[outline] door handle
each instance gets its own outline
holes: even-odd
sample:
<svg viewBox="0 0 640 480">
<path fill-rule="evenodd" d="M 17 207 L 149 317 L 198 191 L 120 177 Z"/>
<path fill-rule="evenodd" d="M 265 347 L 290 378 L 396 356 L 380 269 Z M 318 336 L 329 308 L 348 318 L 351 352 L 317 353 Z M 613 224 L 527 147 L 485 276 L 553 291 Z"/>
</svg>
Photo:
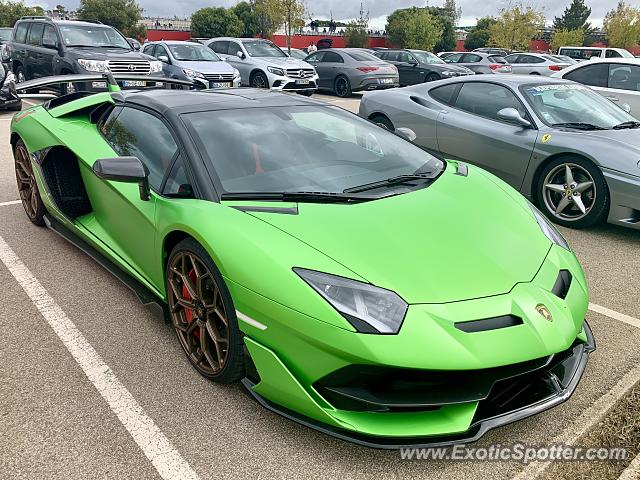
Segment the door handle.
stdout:
<svg viewBox="0 0 640 480">
<path fill-rule="evenodd" d="M 617 102 L 619 101 L 619 98 L 612 96 L 607 96 L 607 97 L 610 101 Z"/>
</svg>

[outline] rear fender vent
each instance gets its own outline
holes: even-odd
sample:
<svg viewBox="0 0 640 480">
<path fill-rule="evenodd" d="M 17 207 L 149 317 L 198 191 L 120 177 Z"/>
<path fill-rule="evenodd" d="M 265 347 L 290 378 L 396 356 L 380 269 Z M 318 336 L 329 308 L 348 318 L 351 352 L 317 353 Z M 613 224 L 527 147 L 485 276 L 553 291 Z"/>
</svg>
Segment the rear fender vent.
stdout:
<svg viewBox="0 0 640 480">
<path fill-rule="evenodd" d="M 568 294 L 571 285 L 572 279 L 571 273 L 567 270 L 560 270 L 558 276 L 552 289 L 552 293 L 561 299 L 565 299 Z"/>
<path fill-rule="evenodd" d="M 410 100 L 424 107 L 430 107 L 430 106 L 429 102 L 425 99 L 421 97 L 417 96 L 410 96 Z"/>
<path fill-rule="evenodd" d="M 505 328 L 524 324 L 521 318 L 514 315 L 503 315 L 505 316 L 494 317 L 485 319 L 461 322 L 457 322 L 454 324 L 456 328 L 465 332 L 470 333 L 481 332 Z"/>
</svg>

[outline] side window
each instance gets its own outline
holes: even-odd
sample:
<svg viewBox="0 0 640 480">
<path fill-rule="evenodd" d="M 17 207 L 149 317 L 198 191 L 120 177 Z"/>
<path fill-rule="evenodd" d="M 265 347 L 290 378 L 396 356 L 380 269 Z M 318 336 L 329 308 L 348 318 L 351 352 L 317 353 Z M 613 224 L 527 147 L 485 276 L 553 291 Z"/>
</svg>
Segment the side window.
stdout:
<svg viewBox="0 0 640 480">
<path fill-rule="evenodd" d="M 122 156 L 137 156 L 149 169 L 149 182 L 151 187 L 157 191 L 159 190 L 166 172 L 178 149 L 169 129 L 160 119 L 148 113 L 129 107 L 124 107 L 118 116 L 113 119 L 109 118 L 102 129 L 107 140 L 115 151 Z"/>
<path fill-rule="evenodd" d="M 182 156 L 178 156 L 171 169 L 163 189 L 162 194 L 166 196 L 180 198 L 194 198 L 193 188 L 188 179 L 186 173 L 184 163 Z"/>
<path fill-rule="evenodd" d="M 463 63 L 476 63 L 481 61 L 482 57 L 478 55 L 474 54 L 465 54 L 464 56 Z"/>
<path fill-rule="evenodd" d="M 614 50 L 606 50 L 605 58 L 619 58 L 623 56 L 618 52 Z"/>
<path fill-rule="evenodd" d="M 464 54 L 462 53 L 456 53 L 446 56 L 445 61 L 447 63 L 459 63 L 461 60 Z"/>
<path fill-rule="evenodd" d="M 509 55 L 504 59 L 508 62 L 512 64 L 515 64 L 519 62 L 520 55 L 518 54 L 511 54 L 513 55 Z"/>
<path fill-rule="evenodd" d="M 606 87 L 609 67 L 609 64 L 605 63 L 598 63 L 579 68 L 566 74 L 563 78 L 587 85 L 599 87 Z"/>
<path fill-rule="evenodd" d="M 228 47 L 228 55 L 237 56 L 238 51 L 243 51 L 240 45 L 236 42 L 229 42 Z"/>
<path fill-rule="evenodd" d="M 28 39 L 27 43 L 31 45 L 40 45 L 42 38 L 45 24 L 41 23 L 34 23 L 31 28 L 28 35 Z"/>
<path fill-rule="evenodd" d="M 44 29 L 43 36 L 43 40 L 42 45 L 58 45 L 58 37 L 55 28 L 51 25 L 46 25 Z"/>
<path fill-rule="evenodd" d="M 156 48 L 154 56 L 157 58 L 161 56 L 165 56 L 168 58 L 170 58 L 168 53 L 166 49 L 161 45 L 157 45 Z"/>
<path fill-rule="evenodd" d="M 471 82 L 463 84 L 455 103 L 455 107 L 464 111 L 494 120 L 502 121 L 497 115 L 499 111 L 505 108 L 514 108 L 518 110 L 521 116 L 526 117 L 526 112 L 521 103 L 510 90 L 501 85 L 481 82 Z"/>
<path fill-rule="evenodd" d="M 216 41 L 209 44 L 209 48 L 210 48 L 215 52 L 220 54 L 227 55 L 228 53 L 229 42 L 227 41 Z"/>
<path fill-rule="evenodd" d="M 459 83 L 454 83 L 431 89 L 428 94 L 437 101 L 447 105 L 452 105 L 456 94 L 459 88 Z"/>
<path fill-rule="evenodd" d="M 526 63 L 534 64 L 537 63 L 543 63 L 546 61 L 542 58 L 530 55 L 525 55 L 527 56 L 524 56 L 526 60 Z"/>
<path fill-rule="evenodd" d="M 379 51 L 374 53 L 375 56 L 382 60 L 388 60 L 388 58 L 389 52 Z"/>
<path fill-rule="evenodd" d="M 619 64 L 611 64 L 609 69 L 608 86 L 610 88 L 621 89 L 625 90 L 638 91 L 640 84 L 640 66 Z"/>
<path fill-rule="evenodd" d="M 326 51 L 328 52 L 325 52 L 323 57 L 321 61 L 323 63 L 344 63 L 344 61 L 342 57 L 338 54 L 334 52 Z"/>
<path fill-rule="evenodd" d="M 143 52 L 143 53 L 147 55 L 154 56 L 155 43 L 144 47 Z"/>
<path fill-rule="evenodd" d="M 394 51 L 396 52 L 385 52 L 385 60 L 390 61 L 395 61 L 397 62 L 399 58 L 400 52 Z"/>
<path fill-rule="evenodd" d="M 306 60 L 305 58 L 305 62 L 313 64 L 315 64 L 322 61 L 323 55 L 324 57 L 324 52 L 317 52 L 310 55 Z"/>
<path fill-rule="evenodd" d="M 408 52 L 404 51 L 400 52 L 399 51 L 398 61 L 404 63 L 410 63 L 411 61 L 411 56 Z"/>
<path fill-rule="evenodd" d="M 15 42 L 20 43 L 26 43 L 27 34 L 28 30 L 29 24 L 28 22 L 21 22 L 15 27 L 14 40 Z"/>
</svg>

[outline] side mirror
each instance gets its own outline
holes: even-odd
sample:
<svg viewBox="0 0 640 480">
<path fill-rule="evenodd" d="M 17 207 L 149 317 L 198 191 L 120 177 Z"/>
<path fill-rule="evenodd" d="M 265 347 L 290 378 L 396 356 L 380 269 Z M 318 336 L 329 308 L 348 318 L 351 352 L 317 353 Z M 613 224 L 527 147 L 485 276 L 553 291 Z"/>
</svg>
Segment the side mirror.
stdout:
<svg viewBox="0 0 640 480">
<path fill-rule="evenodd" d="M 629 104 L 625 103 L 623 104 L 621 104 L 620 107 L 621 108 L 627 113 L 630 113 L 631 111 L 631 106 Z"/>
<path fill-rule="evenodd" d="M 238 51 L 236 54 L 236 55 L 238 58 L 243 59 L 245 58 L 245 54 L 241 51 Z"/>
<path fill-rule="evenodd" d="M 395 128 L 395 133 L 405 139 L 411 142 L 413 142 L 417 137 L 416 133 L 411 129 L 405 127 Z"/>
<path fill-rule="evenodd" d="M 162 63 L 170 64 L 170 60 L 168 56 L 164 55 L 161 55 L 157 57 L 159 61 L 164 62 Z"/>
<path fill-rule="evenodd" d="M 100 179 L 129 183 L 139 183 L 140 200 L 150 200 L 150 190 L 148 178 L 149 172 L 148 168 L 136 157 L 131 156 L 99 159 L 93 164 L 93 171 Z"/>
<path fill-rule="evenodd" d="M 531 123 L 527 120 L 522 117 L 516 108 L 504 108 L 498 111 L 497 115 L 500 119 L 508 122 L 513 123 L 522 127 L 530 127 Z"/>
</svg>

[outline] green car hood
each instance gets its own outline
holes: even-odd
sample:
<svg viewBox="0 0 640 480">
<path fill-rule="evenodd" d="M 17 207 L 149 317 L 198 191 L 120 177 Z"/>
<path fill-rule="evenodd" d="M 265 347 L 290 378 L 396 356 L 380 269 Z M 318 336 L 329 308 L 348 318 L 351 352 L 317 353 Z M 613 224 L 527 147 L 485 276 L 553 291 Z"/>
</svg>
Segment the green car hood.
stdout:
<svg viewBox="0 0 640 480">
<path fill-rule="evenodd" d="M 471 166 L 467 177 L 454 174 L 455 166 L 449 164 L 446 172 L 427 188 L 379 200 L 356 204 L 327 204 L 299 203 L 297 215 L 285 215 L 261 212 L 252 214 L 329 256 L 372 284 L 395 291 L 409 303 L 444 303 L 508 293 L 518 282 L 531 282 L 549 251 L 551 243 L 541 231 L 523 198 L 508 186 L 496 184 L 489 174 Z"/>
</svg>

